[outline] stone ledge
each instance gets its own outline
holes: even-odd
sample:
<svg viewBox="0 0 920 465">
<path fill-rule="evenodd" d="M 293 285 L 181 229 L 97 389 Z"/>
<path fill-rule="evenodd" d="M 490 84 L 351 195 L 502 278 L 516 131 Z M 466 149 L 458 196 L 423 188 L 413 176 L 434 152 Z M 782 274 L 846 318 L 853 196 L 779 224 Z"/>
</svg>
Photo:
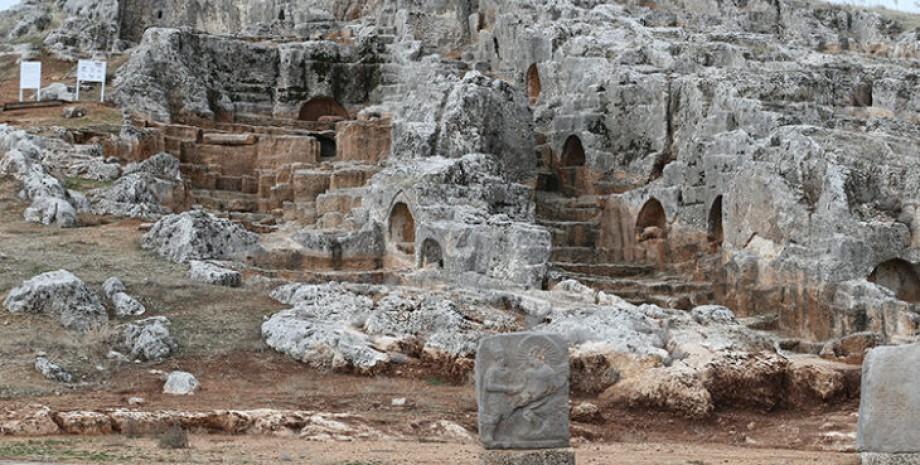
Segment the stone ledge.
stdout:
<svg viewBox="0 0 920 465">
<path fill-rule="evenodd" d="M 509 451 L 505 450 L 491 450 L 483 451 L 480 456 L 480 465 L 575 465 L 575 451 L 569 447 L 564 449 L 526 450 Z"/>
<path fill-rule="evenodd" d="M 883 453 L 863 452 L 860 455 L 862 465 L 920 465 L 920 452 L 914 453 Z"/>
</svg>

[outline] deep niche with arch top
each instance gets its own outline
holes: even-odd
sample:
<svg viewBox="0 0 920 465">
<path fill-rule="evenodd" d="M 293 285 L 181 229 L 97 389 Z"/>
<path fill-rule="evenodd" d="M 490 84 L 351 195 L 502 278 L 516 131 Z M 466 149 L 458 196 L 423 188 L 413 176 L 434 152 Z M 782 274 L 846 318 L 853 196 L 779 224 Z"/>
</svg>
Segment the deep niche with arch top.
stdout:
<svg viewBox="0 0 920 465">
<path fill-rule="evenodd" d="M 563 147 L 563 150 L 561 162 L 562 166 L 567 168 L 584 166 L 586 163 L 585 151 L 580 138 L 575 135 L 570 135 L 567 139 Z"/>
<path fill-rule="evenodd" d="M 303 104 L 299 113 L 299 120 L 304 121 L 318 121 L 324 117 L 335 117 L 349 120 L 350 116 L 346 109 L 334 99 L 330 97 L 314 97 Z"/>
<path fill-rule="evenodd" d="M 530 104 L 534 105 L 539 102 L 539 99 L 542 92 L 542 85 L 538 67 L 536 63 L 533 63 L 528 69 L 526 75 L 526 86 L 528 99 Z"/>
<path fill-rule="evenodd" d="M 711 243 L 717 246 L 721 246 L 724 241 L 724 233 L 723 220 L 724 216 L 723 211 L 723 196 L 719 195 L 714 200 L 710 208 L 708 223 L 708 238 Z"/>
<path fill-rule="evenodd" d="M 656 198 L 651 198 L 644 204 L 637 217 L 635 230 L 642 240 L 653 239 L 662 239 L 667 237 L 667 219 L 665 211 L 662 204 Z"/>
<path fill-rule="evenodd" d="M 441 246 L 434 238 L 427 238 L 422 242 L 421 255 L 421 268 L 430 267 L 432 266 L 440 269 L 444 268 L 443 248 Z"/>
<path fill-rule="evenodd" d="M 902 259 L 892 259 L 881 263 L 871 273 L 868 278 L 869 281 L 878 285 L 889 289 L 894 292 L 898 299 L 906 302 L 915 303 L 920 303 L 920 275 L 918 275 L 916 268 L 912 263 Z"/>
<path fill-rule="evenodd" d="M 389 224 L 388 228 L 390 239 L 401 250 L 405 252 L 413 250 L 416 238 L 416 228 L 414 216 L 406 203 L 402 202 L 397 202 L 391 210 L 389 217 Z"/>
</svg>

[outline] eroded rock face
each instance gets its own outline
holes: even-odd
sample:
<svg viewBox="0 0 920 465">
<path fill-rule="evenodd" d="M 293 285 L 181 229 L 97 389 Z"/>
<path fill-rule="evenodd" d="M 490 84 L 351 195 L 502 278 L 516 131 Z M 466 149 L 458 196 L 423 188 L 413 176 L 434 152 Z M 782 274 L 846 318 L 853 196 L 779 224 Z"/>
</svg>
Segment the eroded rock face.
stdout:
<svg viewBox="0 0 920 465">
<path fill-rule="evenodd" d="M 470 72 L 451 91 L 444 106 L 438 128 L 438 140 L 437 153 L 449 158 L 458 158 L 471 153 L 488 153 L 496 155 L 506 176 L 513 181 L 521 181 L 533 177 L 535 170 L 535 159 L 530 148 L 534 146 L 533 120 L 526 96 L 522 91 L 502 81 L 488 78 L 476 72 Z"/>
<path fill-rule="evenodd" d="M 32 404 L 21 409 L 0 412 L 0 434 L 7 436 L 46 436 L 60 434 L 60 428 L 54 420 L 53 411 L 49 408 L 45 406 Z"/>
<path fill-rule="evenodd" d="M 119 334 L 115 347 L 129 356 L 132 360 L 151 361 L 158 361 L 170 356 L 178 349 L 178 344 L 171 334 L 171 324 L 167 318 L 160 316 L 146 319 L 123 325 L 119 329 Z"/>
<path fill-rule="evenodd" d="M 85 331 L 107 324 L 108 316 L 97 295 L 81 280 L 65 269 L 36 276 L 10 291 L 4 302 L 6 309 L 12 313 L 24 313 L 43 314 L 59 321 L 65 328 L 81 331 Z"/>
<path fill-rule="evenodd" d="M 157 222 L 143 238 L 143 247 L 171 261 L 182 263 L 194 260 L 225 259 L 239 259 L 258 250 L 258 236 L 245 230 L 242 226 L 220 218 L 205 212 L 196 210 L 166 217 Z"/>
<path fill-rule="evenodd" d="M 87 51 L 104 51 L 117 50 L 123 48 L 118 36 L 119 30 L 119 2 L 115 0 L 66 0 L 61 7 L 61 15 L 64 19 L 61 25 L 50 33 L 44 40 L 44 46 L 61 59 L 73 60 Z"/>
<path fill-rule="evenodd" d="M 533 288 L 542 285 L 552 247 L 550 233 L 544 228 L 533 224 L 535 208 L 527 186 L 509 181 L 503 170 L 499 157 L 474 152 L 455 159 L 433 157 L 417 161 L 407 160 L 392 164 L 373 178 L 364 203 L 370 211 L 372 220 L 388 226 L 393 224 L 397 205 L 403 204 L 417 226 L 414 241 L 416 256 L 412 260 L 421 265 L 433 265 L 444 270 L 440 275 L 445 279 L 471 286 L 511 286 Z"/>
</svg>

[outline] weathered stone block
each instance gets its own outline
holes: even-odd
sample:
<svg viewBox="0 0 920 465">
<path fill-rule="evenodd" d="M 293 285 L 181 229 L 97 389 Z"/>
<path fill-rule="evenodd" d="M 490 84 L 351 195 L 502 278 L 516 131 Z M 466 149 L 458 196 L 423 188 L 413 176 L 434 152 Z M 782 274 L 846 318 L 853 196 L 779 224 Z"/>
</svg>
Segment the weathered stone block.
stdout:
<svg viewBox="0 0 920 465">
<path fill-rule="evenodd" d="M 569 357 L 565 341 L 558 335 L 538 333 L 516 333 L 487 337 L 480 342 L 476 363 L 476 380 L 481 440 L 486 449 L 543 449 L 569 447 Z M 547 462 L 494 461 L 486 463 L 570 463 L 566 462 Z M 501 455 L 491 455 L 489 460 L 500 460 Z M 541 454 L 533 458 L 538 461 Z"/>
<path fill-rule="evenodd" d="M 294 172 L 293 178 L 294 200 L 300 202 L 314 202 L 319 195 L 329 190 L 331 173 L 327 171 L 307 170 L 298 170 Z"/>
<path fill-rule="evenodd" d="M 920 430 L 917 426 L 917 419 L 920 414 L 920 392 L 917 388 L 919 377 L 916 368 L 920 363 L 920 343 L 908 346 L 876 348 L 870 351 L 864 360 L 857 443 L 858 449 L 864 453 L 864 463 L 920 464 Z M 876 454 L 896 454 L 886 459 Z"/>
<path fill-rule="evenodd" d="M 253 146 L 231 146 L 209 145 L 198 145 L 197 150 L 200 163 L 219 167 L 219 172 L 224 175 L 237 176 L 252 174 L 255 168 L 256 152 Z"/>
<path fill-rule="evenodd" d="M 480 456 L 480 465 L 576 465 L 575 452 L 571 449 L 545 449 L 547 450 L 524 451 L 484 451 Z"/>
<path fill-rule="evenodd" d="M 336 125 L 336 135 L 337 159 L 345 161 L 363 161 L 375 163 L 388 157 L 391 149 L 392 141 L 392 127 L 389 120 L 374 120 L 370 121 L 349 121 L 341 122 Z"/>
<path fill-rule="evenodd" d="M 255 147 L 257 148 L 258 168 L 267 169 L 277 168 L 283 165 L 294 163 L 318 164 L 320 157 L 320 144 L 315 138 L 308 136 L 274 136 L 268 137 L 262 136 Z"/>
</svg>

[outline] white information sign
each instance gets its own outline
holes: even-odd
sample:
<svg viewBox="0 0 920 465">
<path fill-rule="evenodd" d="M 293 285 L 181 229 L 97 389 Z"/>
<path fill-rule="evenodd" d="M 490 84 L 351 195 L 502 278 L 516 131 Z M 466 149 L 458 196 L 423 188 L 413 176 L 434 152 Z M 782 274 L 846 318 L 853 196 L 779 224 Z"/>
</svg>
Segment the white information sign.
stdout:
<svg viewBox="0 0 920 465">
<path fill-rule="evenodd" d="M 23 102 L 23 90 L 32 89 L 36 90 L 36 100 L 40 100 L 41 96 L 41 62 L 36 62 L 22 61 L 20 69 L 20 80 L 19 101 Z"/>
<path fill-rule="evenodd" d="M 104 101 L 105 96 L 106 74 L 106 70 L 107 66 L 106 62 L 89 60 L 79 60 L 77 74 L 77 85 L 76 96 L 79 101 L 80 86 L 81 82 L 98 82 L 102 84 L 100 101 Z"/>
</svg>

